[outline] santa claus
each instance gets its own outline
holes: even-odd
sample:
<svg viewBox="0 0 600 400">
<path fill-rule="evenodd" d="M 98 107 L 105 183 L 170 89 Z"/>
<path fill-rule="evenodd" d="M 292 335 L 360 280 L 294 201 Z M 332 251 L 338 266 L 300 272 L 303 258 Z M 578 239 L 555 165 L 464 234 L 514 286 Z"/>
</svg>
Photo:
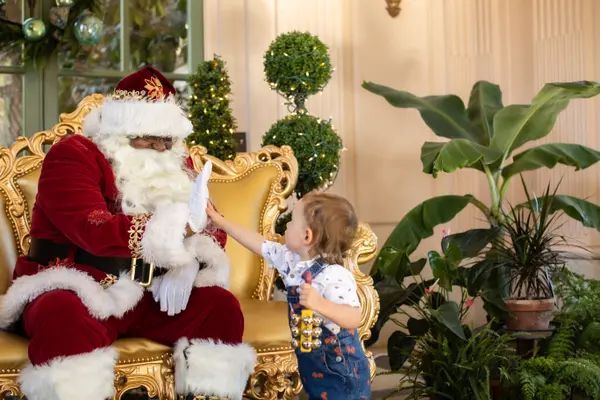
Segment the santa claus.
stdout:
<svg viewBox="0 0 600 400">
<path fill-rule="evenodd" d="M 227 289 L 229 273 L 228 260 L 223 250 L 225 235 L 221 231 L 199 229 L 192 223 L 189 201 L 193 184 L 191 169 L 186 167 L 186 154 L 183 139 L 192 132 L 192 125 L 174 99 L 175 89 L 160 72 L 149 66 L 120 80 L 113 96 L 106 98 L 102 106 L 90 112 L 83 122 L 83 135 L 71 135 L 52 146 L 44 160 L 32 216 L 31 245 L 28 256 L 18 259 L 14 272 L 14 280 L 0 307 L 0 328 L 18 324 L 29 338 L 29 365 L 22 370 L 18 383 L 29 400 L 108 399 L 114 395 L 113 372 L 118 353 L 111 346 L 117 338 L 128 336 L 147 338 L 174 347 L 176 392 L 185 396 L 204 395 L 239 399 L 255 363 L 255 350 L 241 342 L 244 322 L 239 303 Z"/>
</svg>

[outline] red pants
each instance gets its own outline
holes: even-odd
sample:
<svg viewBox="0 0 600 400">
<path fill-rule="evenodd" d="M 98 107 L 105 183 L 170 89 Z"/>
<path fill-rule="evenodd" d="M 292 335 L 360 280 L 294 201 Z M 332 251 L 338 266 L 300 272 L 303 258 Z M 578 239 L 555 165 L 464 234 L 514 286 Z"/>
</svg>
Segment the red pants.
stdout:
<svg viewBox="0 0 600 400">
<path fill-rule="evenodd" d="M 181 337 L 218 340 L 230 344 L 241 343 L 244 324 L 243 317 L 238 300 L 228 291 L 219 287 L 193 288 L 186 310 L 174 316 L 168 316 L 153 299 L 151 293 L 145 292 L 143 297 L 136 307 L 119 319 L 113 317 L 106 320 L 99 320 L 93 317 L 74 292 L 66 290 L 55 290 L 42 294 L 29 304 L 23 314 L 23 328 L 30 339 L 29 348 L 29 359 L 33 365 L 39 365 L 59 356 L 67 356 L 90 352 L 97 348 L 110 346 L 118 337 L 135 337 L 146 338 L 171 347 Z"/>
</svg>

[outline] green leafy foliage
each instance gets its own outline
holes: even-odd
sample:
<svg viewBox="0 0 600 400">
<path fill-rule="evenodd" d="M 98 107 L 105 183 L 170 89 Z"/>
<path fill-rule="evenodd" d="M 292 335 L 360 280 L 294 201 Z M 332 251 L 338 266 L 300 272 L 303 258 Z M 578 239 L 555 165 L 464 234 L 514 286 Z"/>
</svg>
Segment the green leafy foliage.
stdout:
<svg viewBox="0 0 600 400">
<path fill-rule="evenodd" d="M 523 399 L 528 400 L 569 400 L 573 391 L 578 391 L 585 395 L 586 399 L 600 400 L 600 365 L 590 360 L 583 358 L 574 358 L 563 360 L 544 357 L 536 357 L 522 362 L 517 373 Z"/>
<path fill-rule="evenodd" d="M 328 48 L 318 37 L 306 32 L 293 31 L 278 36 L 270 45 L 264 56 L 264 66 L 267 82 L 293 105 L 298 112 L 305 111 L 304 102 L 309 95 L 320 92 L 330 79 L 333 71 L 328 52 Z"/>
<path fill-rule="evenodd" d="M 513 208 L 503 221 L 501 225 L 504 234 L 496 241 L 490 252 L 490 256 L 494 261 L 496 267 L 505 269 L 509 275 L 509 283 L 511 287 L 510 297 L 518 299 L 545 299 L 554 297 L 550 273 L 564 267 L 564 261 L 555 247 L 565 242 L 563 237 L 557 234 L 556 230 L 560 227 L 557 223 L 557 219 L 561 214 L 552 214 L 552 210 L 555 192 L 551 193 L 549 185 L 540 199 L 532 199 L 523 181 L 528 207 Z"/>
<path fill-rule="evenodd" d="M 588 168 L 600 160 L 600 152 L 577 144 L 544 144 L 511 156 L 523 144 L 543 138 L 550 133 L 560 112 L 565 109 L 571 99 L 586 98 L 600 94 L 600 83 L 588 81 L 546 84 L 532 100 L 530 104 L 505 106 L 502 101 L 502 93 L 498 85 L 484 81 L 474 83 L 467 107 L 457 95 L 443 95 L 419 96 L 409 92 L 370 82 L 362 83 L 365 89 L 384 98 L 391 105 L 398 108 L 413 108 L 419 112 L 425 124 L 438 136 L 449 139 L 441 142 L 424 142 L 421 151 L 422 171 L 435 177 L 440 173 L 450 173 L 466 168 L 474 169 L 485 175 L 489 189 L 489 203 L 470 195 L 468 202 L 478 208 L 490 225 L 487 233 L 475 230 L 467 231 L 457 244 L 463 257 L 472 257 L 480 251 L 494 249 L 501 240 L 494 239 L 498 229 L 507 218 L 505 197 L 516 174 L 541 168 L 551 168 L 558 164 L 568 165 L 580 169 Z M 374 264 L 374 279 L 383 276 L 405 280 L 413 252 L 422 239 L 432 235 L 435 226 L 452 220 L 456 214 L 466 206 L 467 202 L 453 204 L 445 200 L 461 196 L 440 196 L 425 201 L 411 210 L 398 223 L 382 248 Z M 503 299 L 509 294 L 509 270 L 502 268 L 494 254 L 486 254 L 472 266 L 458 266 L 455 270 L 434 252 L 429 252 L 429 260 L 442 286 L 448 288 L 451 283 L 465 286 L 470 295 L 484 298 L 484 307 L 491 318 L 502 318 L 505 314 Z M 553 200 L 546 213 L 551 214 L 560 211 L 589 227 L 600 230 L 600 207 L 581 199 L 554 193 Z M 528 246 L 548 244 L 538 237 L 528 242 L 524 238 L 518 241 L 530 254 L 518 253 L 524 262 L 532 254 Z M 532 225 L 526 217 L 518 222 Z M 533 233 L 530 225 L 522 234 Z M 549 283 L 540 291 L 549 292 Z M 476 241 L 480 233 L 483 240 Z M 442 243 L 445 253 L 447 244 Z"/>
<path fill-rule="evenodd" d="M 557 296 L 563 305 L 553 321 L 559 328 L 542 351 L 543 356 L 531 358 L 522 362 L 516 374 L 516 379 L 522 399 L 539 400 L 567 400 L 579 398 L 592 399 L 600 399 L 600 348 L 598 347 L 600 331 L 600 281 L 587 279 L 566 269 L 562 269 L 553 275 Z"/>
<path fill-rule="evenodd" d="M 408 212 L 405 217 L 401 220 L 387 239 L 374 264 L 374 269 L 388 276 L 397 276 L 398 270 L 402 265 L 403 261 L 414 251 L 422 240 L 433 235 L 433 227 L 452 219 L 470 203 L 472 196 L 459 196 L 447 195 L 430 199 L 420 204 Z"/>
<path fill-rule="evenodd" d="M 331 185 L 337 175 L 342 145 L 341 139 L 334 130 L 329 120 L 321 120 L 310 115 L 302 114 L 296 114 L 287 116 L 273 124 L 263 138 L 262 146 L 273 145 L 278 146 L 287 145 L 291 146 L 299 165 L 299 174 L 295 192 L 300 197 L 313 190 Z"/>
<path fill-rule="evenodd" d="M 198 144 L 207 148 L 208 153 L 222 160 L 234 159 L 236 153 L 235 151 L 237 144 L 233 135 L 236 129 L 236 122 L 231 109 L 229 97 L 231 90 L 231 86 L 224 61 L 216 56 L 211 60 L 200 63 L 195 74 L 191 75 L 188 80 L 192 92 L 188 101 L 188 114 L 194 128 L 193 133 L 186 139 L 189 146 Z"/>
<path fill-rule="evenodd" d="M 487 325 L 474 332 L 465 329 L 466 338 L 460 338 L 435 328 L 418 340 L 404 376 L 401 381 L 401 385 L 411 387 L 408 399 L 437 398 L 461 400 L 484 399 L 491 399 L 490 386 L 491 379 L 502 380 L 507 377 L 507 371 L 511 370 L 516 364 L 516 357 L 513 349 L 509 343 L 511 339 L 507 336 L 498 334 Z"/>
</svg>

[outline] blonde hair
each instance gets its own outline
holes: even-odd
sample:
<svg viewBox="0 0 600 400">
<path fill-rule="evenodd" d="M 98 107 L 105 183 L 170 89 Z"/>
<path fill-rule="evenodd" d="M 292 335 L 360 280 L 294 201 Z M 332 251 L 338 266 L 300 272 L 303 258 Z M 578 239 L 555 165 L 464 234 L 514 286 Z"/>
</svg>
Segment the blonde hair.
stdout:
<svg viewBox="0 0 600 400">
<path fill-rule="evenodd" d="M 319 192 L 311 192 L 302 197 L 305 219 L 313 234 L 313 245 L 311 248 L 311 255 L 323 257 L 329 264 L 343 264 L 343 258 L 350 249 L 353 240 L 356 234 L 358 224 L 356 215 L 353 207 L 348 200 L 340 196 L 332 194 Z"/>
</svg>

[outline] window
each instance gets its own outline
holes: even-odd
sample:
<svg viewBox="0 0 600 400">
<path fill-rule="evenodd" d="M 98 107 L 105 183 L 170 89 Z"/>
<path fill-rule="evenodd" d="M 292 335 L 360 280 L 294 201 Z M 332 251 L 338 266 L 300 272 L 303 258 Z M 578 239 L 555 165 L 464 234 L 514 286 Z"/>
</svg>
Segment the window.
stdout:
<svg viewBox="0 0 600 400">
<path fill-rule="evenodd" d="M 59 113 L 72 111 L 80 100 L 90 93 L 110 93 L 121 77 L 136 70 L 145 64 L 152 64 L 164 73 L 166 77 L 175 82 L 178 93 L 185 97 L 188 76 L 203 58 L 202 1 L 192 0 L 103 0 L 103 15 L 97 15 L 104 21 L 103 35 L 99 44 L 92 46 L 82 46 L 76 51 L 55 52 L 42 72 L 24 65 L 19 51 L 0 53 L 0 145 L 11 144 L 18 135 L 28 136 L 57 122 Z M 20 23 L 23 19 L 26 2 L 19 0 L 7 0 L 2 18 Z M 47 24 L 55 0 L 44 0 L 39 2 L 37 12 Z"/>
</svg>

